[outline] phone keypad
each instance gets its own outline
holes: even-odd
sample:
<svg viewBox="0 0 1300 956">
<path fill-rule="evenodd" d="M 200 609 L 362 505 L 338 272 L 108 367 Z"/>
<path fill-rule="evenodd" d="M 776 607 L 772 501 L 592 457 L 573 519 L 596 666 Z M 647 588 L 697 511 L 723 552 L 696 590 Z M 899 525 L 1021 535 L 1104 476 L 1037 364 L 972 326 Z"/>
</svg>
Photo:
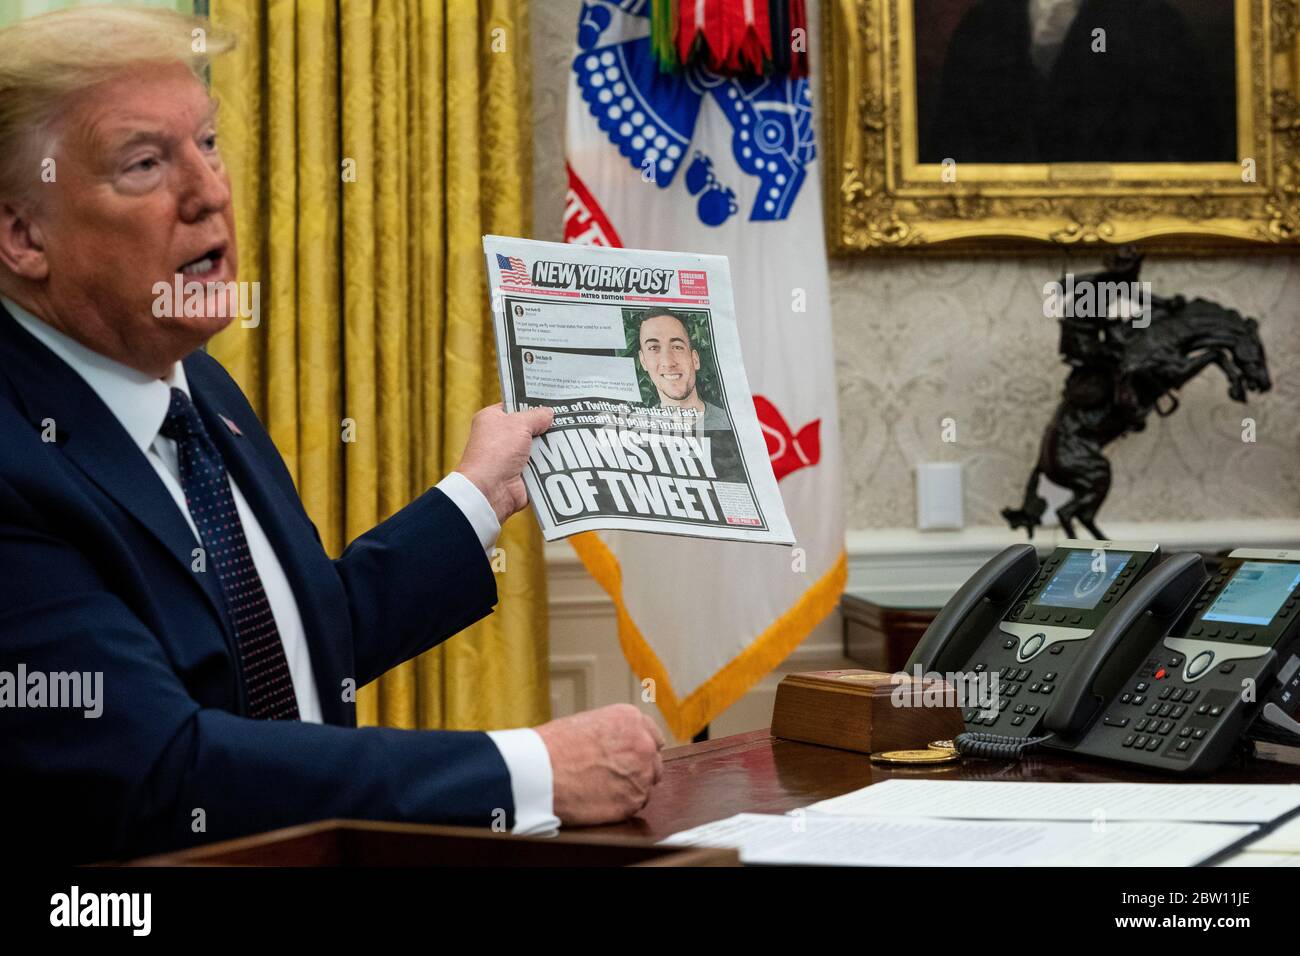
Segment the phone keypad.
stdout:
<svg viewBox="0 0 1300 956">
<path fill-rule="evenodd" d="M 1048 697 L 1054 692 L 1060 673 L 1052 670 L 1038 672 L 1034 669 L 1015 666 L 1005 666 L 998 671 L 999 698 L 995 714 L 981 708 L 971 708 L 966 710 L 963 715 L 966 722 L 972 726 L 995 726 L 1005 709 L 1011 709 L 1009 725 L 1018 727 L 1024 725 L 1026 717 L 1037 717 L 1046 707 Z M 976 664 L 973 669 L 978 674 L 988 668 L 982 664 Z M 1023 693 L 1029 700 L 1016 700 Z"/>
<path fill-rule="evenodd" d="M 1163 752 L 1162 757 L 1189 761 L 1222 717 L 1231 712 L 1231 694 L 1225 691 L 1208 691 L 1183 685 L 1175 675 L 1181 673 L 1182 657 L 1175 654 L 1166 660 L 1150 659 L 1102 717 L 1102 726 L 1125 731 L 1119 746 L 1130 751 Z"/>
</svg>

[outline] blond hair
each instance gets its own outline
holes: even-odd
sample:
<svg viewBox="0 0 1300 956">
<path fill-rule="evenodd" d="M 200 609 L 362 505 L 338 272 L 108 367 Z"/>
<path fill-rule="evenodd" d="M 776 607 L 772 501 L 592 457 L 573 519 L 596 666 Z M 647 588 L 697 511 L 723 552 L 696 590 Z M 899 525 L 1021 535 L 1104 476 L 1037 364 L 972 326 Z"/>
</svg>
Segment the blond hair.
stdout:
<svg viewBox="0 0 1300 956">
<path fill-rule="evenodd" d="M 110 78 L 116 72 L 144 64 L 184 63 L 200 80 L 211 58 L 234 47 L 235 37 L 204 19 L 161 9 L 110 6 L 62 10 L 26 19 L 0 30 L 0 198 L 29 198 L 40 179 L 42 159 L 50 155 L 56 144 L 52 128 L 71 97 Z"/>
</svg>

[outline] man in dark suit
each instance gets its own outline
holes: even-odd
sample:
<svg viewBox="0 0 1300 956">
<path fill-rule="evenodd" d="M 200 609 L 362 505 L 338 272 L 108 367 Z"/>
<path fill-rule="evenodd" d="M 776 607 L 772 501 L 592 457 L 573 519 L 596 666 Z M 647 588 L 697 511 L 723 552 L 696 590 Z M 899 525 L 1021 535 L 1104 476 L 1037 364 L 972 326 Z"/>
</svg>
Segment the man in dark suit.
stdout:
<svg viewBox="0 0 1300 956">
<path fill-rule="evenodd" d="M 1206 63 L 1182 15 L 1165 0 L 978 0 L 957 26 L 949 44 L 935 101 L 921 116 L 920 161 L 934 164 L 950 158 L 960 163 L 1165 162 L 1236 162 L 1234 117 L 1218 115 L 1206 75 Z"/>
<path fill-rule="evenodd" d="M 229 180 L 217 145 L 213 105 L 198 76 L 207 58 L 192 54 L 192 29 L 207 29 L 209 56 L 230 45 L 205 22 L 168 13 L 106 8 L 49 15 L 0 31 L 0 779 L 0 839 L 5 847 L 73 861 L 118 858 L 331 817 L 489 825 L 535 833 L 557 824 L 617 821 L 641 809 L 661 771 L 661 736 L 651 720 L 628 704 L 494 734 L 356 728 L 354 690 L 488 614 L 497 598 L 488 555 L 503 520 L 527 505 L 521 475 L 533 437 L 550 426 L 547 408 L 507 416 L 498 405 L 477 414 L 459 469 L 330 561 L 298 497 L 285 465 L 233 379 L 199 347 L 230 321 L 215 303 L 236 277 L 237 257 Z M 202 309 L 160 306 L 158 292 L 178 275 L 203 291 Z"/>
</svg>

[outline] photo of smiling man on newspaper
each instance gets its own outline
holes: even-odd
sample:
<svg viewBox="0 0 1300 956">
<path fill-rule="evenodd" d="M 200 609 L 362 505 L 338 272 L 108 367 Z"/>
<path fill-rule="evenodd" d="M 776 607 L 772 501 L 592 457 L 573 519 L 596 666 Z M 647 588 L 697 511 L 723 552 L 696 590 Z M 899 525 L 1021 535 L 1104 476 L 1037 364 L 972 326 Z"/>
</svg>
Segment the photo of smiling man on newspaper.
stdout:
<svg viewBox="0 0 1300 956">
<path fill-rule="evenodd" d="M 596 248 L 489 236 L 484 239 L 504 405 L 509 412 L 543 404 L 554 409 L 554 424 L 536 440 L 523 477 L 547 541 L 590 530 L 633 530 L 790 545 L 794 541 L 743 368 L 727 262 L 724 257 L 639 250 Z"/>
<path fill-rule="evenodd" d="M 696 414 L 697 430 L 732 430 L 726 411 L 702 397 L 700 385 L 701 357 L 685 318 L 667 307 L 653 307 L 637 314 L 638 360 L 657 393 L 657 406 L 663 408 L 679 408 Z"/>
</svg>

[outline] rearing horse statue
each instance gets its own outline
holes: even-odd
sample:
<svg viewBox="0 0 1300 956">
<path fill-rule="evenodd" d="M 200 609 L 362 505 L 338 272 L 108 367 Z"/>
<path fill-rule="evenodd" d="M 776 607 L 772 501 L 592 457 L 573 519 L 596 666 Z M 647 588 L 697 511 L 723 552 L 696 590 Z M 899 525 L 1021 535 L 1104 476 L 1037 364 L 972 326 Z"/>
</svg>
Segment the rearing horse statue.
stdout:
<svg viewBox="0 0 1300 956">
<path fill-rule="evenodd" d="M 1002 514 L 1013 529 L 1024 527 L 1031 538 L 1048 504 L 1037 492 L 1040 475 L 1072 491 L 1073 497 L 1055 512 L 1067 535 L 1075 537 L 1075 519 L 1099 540 L 1105 537 L 1096 523 L 1096 515 L 1111 488 L 1111 467 L 1102 449 L 1125 433 L 1142 431 L 1151 411 L 1164 418 L 1178 409 L 1177 389 L 1208 367 L 1216 364 L 1227 378 L 1229 398 L 1245 403 L 1249 392 L 1268 392 L 1271 382 L 1256 320 L 1204 299 L 1151 297 L 1149 323 L 1145 328 L 1117 318 L 1062 319 L 1061 353 L 1072 367 L 1061 400 L 1041 442 L 1038 459 L 1026 485 L 1022 507 L 1003 509 Z M 1122 252 L 1104 272 L 1079 278 L 1074 287 L 1117 280 L 1136 281 L 1142 257 Z"/>
</svg>

